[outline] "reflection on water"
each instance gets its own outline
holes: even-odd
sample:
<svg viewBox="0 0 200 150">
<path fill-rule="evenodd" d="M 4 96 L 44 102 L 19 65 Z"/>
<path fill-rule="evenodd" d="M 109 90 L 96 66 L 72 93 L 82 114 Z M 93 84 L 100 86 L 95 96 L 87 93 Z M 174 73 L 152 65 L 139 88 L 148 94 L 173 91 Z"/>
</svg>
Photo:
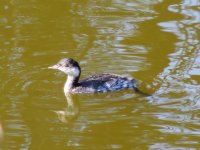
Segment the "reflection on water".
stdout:
<svg viewBox="0 0 200 150">
<path fill-rule="evenodd" d="M 79 112 L 79 107 L 77 103 L 73 97 L 73 95 L 69 94 L 64 95 L 66 96 L 66 98 L 67 104 L 65 109 L 63 110 L 59 110 L 54 112 L 58 115 L 58 119 L 62 122 L 67 123 L 71 121 L 71 120 L 76 118 L 78 116 Z"/>
<path fill-rule="evenodd" d="M 199 94 L 200 90 L 199 86 L 198 81 L 192 80 L 192 75 L 199 75 L 199 67 L 197 63 L 199 60 L 199 50 L 200 44 L 199 46 L 198 30 L 196 27 L 196 23 L 199 23 L 199 20 L 195 19 L 200 17 L 200 14 L 195 11 L 195 10 L 190 8 L 190 6 L 194 6 L 195 3 L 189 4 L 186 2 L 180 5 L 173 5 L 173 11 L 178 12 L 186 16 L 186 18 L 192 15 L 193 17 L 185 20 L 181 20 L 166 22 L 158 23 L 166 32 L 171 32 L 177 36 L 180 40 L 176 44 L 175 51 L 171 54 L 169 54 L 169 59 L 170 61 L 168 67 L 165 68 L 163 72 L 159 74 L 159 80 L 161 80 L 163 85 L 158 91 L 165 91 L 169 93 L 176 91 L 177 94 L 174 96 L 176 97 L 175 101 L 182 99 L 181 101 L 191 101 L 193 103 L 196 98 Z M 185 107 L 184 105 L 179 107 Z M 191 108 L 193 106 L 190 104 Z M 182 7 L 182 9 L 178 8 Z M 162 102 L 163 104 L 163 99 Z"/>
<path fill-rule="evenodd" d="M 99 5 L 94 2 L 89 1 L 89 2 L 85 4 L 86 10 L 82 8 L 82 4 L 74 2 L 72 5 L 72 14 L 82 14 L 88 21 L 91 27 L 95 29 L 95 35 L 91 37 L 93 41 L 91 47 L 86 47 L 84 58 L 91 67 L 86 69 L 88 70 L 91 68 L 96 68 L 94 72 L 105 72 L 109 70 L 113 73 L 119 73 L 119 69 L 121 73 L 125 72 L 131 72 L 143 69 L 149 65 L 144 56 L 148 53 L 148 49 L 142 45 L 138 45 L 138 43 L 134 43 L 126 42 L 128 40 L 139 34 L 137 29 L 139 22 L 147 20 L 152 19 L 155 12 L 147 7 L 143 7 L 149 5 L 149 3 L 137 2 L 128 3 L 124 1 L 120 1 L 112 2 L 111 1 L 109 5 L 102 3 Z M 93 63 L 95 57 L 95 62 L 98 62 L 98 68 L 95 67 L 97 63 Z M 79 32 L 76 37 L 82 37 Z M 82 43 L 86 40 L 84 40 L 80 43 Z M 105 66 L 108 68 L 105 70 Z M 84 49 L 83 45 L 81 48 Z M 89 10 L 86 8 L 90 8 Z"/>
<path fill-rule="evenodd" d="M 199 83 L 200 67 L 199 22 L 199 0 L 165 1 L 160 0 L 144 1 L 127 1 L 123 0 L 107 1 L 88 0 L 80 1 L 51 1 L 51 2 L 15 0 L 10 1 L 2 0 L 0 4 L 0 65 L 0 121 L 0 138 L 1 142 L 0 149 L 131 149 L 199 149 L 199 122 L 200 90 Z M 46 70 L 47 66 L 62 57 L 72 57 L 81 62 L 82 72 L 82 78 L 92 74 L 108 72 L 130 76 L 140 80 L 140 89 L 148 93 L 156 93 L 151 97 L 147 98 L 136 94 L 132 91 L 123 91 L 111 93 L 90 95 L 69 95 L 65 98 L 62 91 L 65 76 L 61 73 L 57 72 L 53 75 Z"/>
</svg>

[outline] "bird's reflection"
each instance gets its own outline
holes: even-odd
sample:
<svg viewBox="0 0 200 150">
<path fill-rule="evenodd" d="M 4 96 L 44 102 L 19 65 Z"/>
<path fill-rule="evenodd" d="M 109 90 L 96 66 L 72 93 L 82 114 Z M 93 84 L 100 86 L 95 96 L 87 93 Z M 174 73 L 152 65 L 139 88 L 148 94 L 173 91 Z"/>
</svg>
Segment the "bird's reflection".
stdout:
<svg viewBox="0 0 200 150">
<path fill-rule="evenodd" d="M 77 117 L 79 113 L 79 105 L 77 100 L 75 100 L 75 95 L 73 95 L 69 93 L 64 96 L 66 96 L 67 104 L 66 108 L 63 110 L 55 111 L 56 115 L 57 113 L 58 118 L 61 122 L 68 123 L 76 118 L 77 118 Z"/>
</svg>

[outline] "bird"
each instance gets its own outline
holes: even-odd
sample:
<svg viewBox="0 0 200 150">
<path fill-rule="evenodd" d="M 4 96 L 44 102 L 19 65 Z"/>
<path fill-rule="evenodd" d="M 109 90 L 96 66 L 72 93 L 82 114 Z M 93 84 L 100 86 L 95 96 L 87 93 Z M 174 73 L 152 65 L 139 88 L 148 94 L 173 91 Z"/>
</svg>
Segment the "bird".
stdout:
<svg viewBox="0 0 200 150">
<path fill-rule="evenodd" d="M 79 80 L 80 78 L 81 72 L 81 68 L 78 62 L 71 58 L 63 58 L 56 64 L 47 68 L 52 69 L 56 69 L 61 71 L 67 75 L 67 79 L 64 85 L 64 91 L 65 95 L 71 93 L 104 93 L 108 92 L 117 91 L 124 89 L 132 89 L 136 92 L 146 96 L 149 96 L 149 94 L 144 93 L 137 88 L 137 80 L 132 78 L 125 77 L 120 75 L 108 73 L 99 74 L 90 76 L 84 79 Z"/>
</svg>

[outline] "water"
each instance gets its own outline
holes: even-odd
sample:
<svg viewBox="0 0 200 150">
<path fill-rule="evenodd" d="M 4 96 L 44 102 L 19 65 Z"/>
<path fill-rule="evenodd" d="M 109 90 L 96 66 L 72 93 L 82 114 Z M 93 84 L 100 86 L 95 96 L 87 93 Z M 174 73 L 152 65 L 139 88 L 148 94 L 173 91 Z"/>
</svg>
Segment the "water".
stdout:
<svg viewBox="0 0 200 150">
<path fill-rule="evenodd" d="M 179 0 L 171 1 L 166 0 L 136 1 L 117 0 L 113 1 L 83 0 L 72 1 L 66 0 L 49 1 L 1 0 L 0 5 L 0 112 L 0 149 L 5 150 L 17 149 L 24 150 L 29 149 L 33 150 L 56 149 L 78 150 L 87 149 L 135 149 L 150 149 L 195 150 L 200 148 L 200 118 L 199 113 L 200 101 L 200 64 L 200 37 L 199 28 L 200 19 L 199 7 L 200 1 Z M 66 99 L 63 93 L 63 84 L 66 77 L 60 72 L 46 69 L 47 67 L 57 62 L 60 58 L 71 57 L 79 61 L 82 68 L 82 79 L 92 74 L 108 72 L 127 76 L 134 77 L 140 82 L 139 88 L 144 92 L 151 93 L 153 97 L 144 97 L 128 90 L 106 94 L 82 95 L 71 95 Z"/>
</svg>

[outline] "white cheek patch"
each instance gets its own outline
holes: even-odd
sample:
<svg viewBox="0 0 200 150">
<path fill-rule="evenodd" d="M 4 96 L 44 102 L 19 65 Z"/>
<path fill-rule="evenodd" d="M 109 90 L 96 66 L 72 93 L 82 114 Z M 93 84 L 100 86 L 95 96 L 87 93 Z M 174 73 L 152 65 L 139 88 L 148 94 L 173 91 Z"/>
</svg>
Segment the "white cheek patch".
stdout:
<svg viewBox="0 0 200 150">
<path fill-rule="evenodd" d="M 68 68 L 60 67 L 58 69 L 66 74 L 76 77 L 78 77 L 80 73 L 79 69 L 76 67 L 72 68 Z"/>
<path fill-rule="evenodd" d="M 77 67 L 73 67 L 75 68 L 70 69 L 70 73 L 69 74 L 73 76 L 77 76 L 75 77 L 79 76 L 80 72 L 78 68 Z"/>
<path fill-rule="evenodd" d="M 67 69 L 63 67 L 59 67 L 58 70 L 59 70 L 67 74 L 68 74 L 67 71 Z"/>
</svg>

